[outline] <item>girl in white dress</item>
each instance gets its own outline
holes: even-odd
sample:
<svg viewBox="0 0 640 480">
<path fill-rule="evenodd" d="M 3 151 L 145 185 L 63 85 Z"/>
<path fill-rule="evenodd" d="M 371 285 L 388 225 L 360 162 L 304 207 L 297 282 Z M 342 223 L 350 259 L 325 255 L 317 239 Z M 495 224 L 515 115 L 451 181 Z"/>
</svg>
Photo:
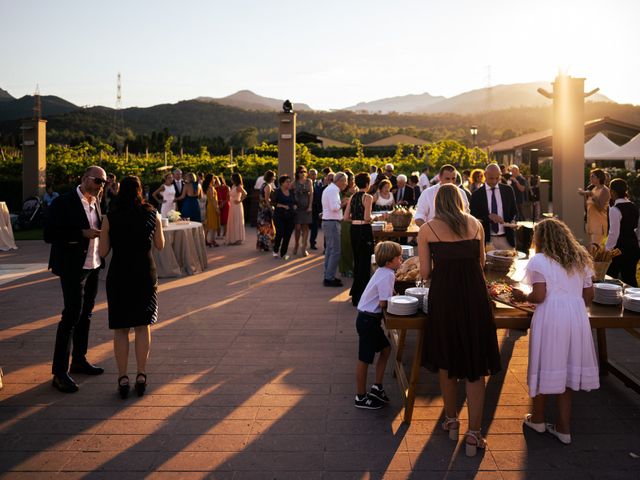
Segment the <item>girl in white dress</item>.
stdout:
<svg viewBox="0 0 640 480">
<path fill-rule="evenodd" d="M 164 182 L 152 195 L 161 206 L 160 213 L 162 218 L 167 218 L 169 211 L 176 209 L 175 201 L 176 193 L 175 187 L 173 181 L 173 173 L 167 173 L 164 177 Z"/>
<path fill-rule="evenodd" d="M 540 433 L 547 431 L 566 444 L 570 443 L 571 390 L 583 390 L 588 391 L 599 388 L 599 375 L 596 354 L 586 305 L 590 304 L 593 297 L 592 274 L 592 260 L 587 252 L 577 241 L 566 225 L 557 219 L 552 218 L 541 221 L 535 228 L 534 241 L 537 252 L 527 264 L 526 281 L 533 287 L 529 296 L 518 290 L 514 290 L 514 300 L 538 303 L 532 319 L 530 333 L 528 379 L 529 394 L 533 399 L 533 411 L 525 417 L 524 424 Z M 557 394 L 558 416 L 556 425 L 545 423 L 544 412 L 545 397 L 549 394 Z"/>
</svg>

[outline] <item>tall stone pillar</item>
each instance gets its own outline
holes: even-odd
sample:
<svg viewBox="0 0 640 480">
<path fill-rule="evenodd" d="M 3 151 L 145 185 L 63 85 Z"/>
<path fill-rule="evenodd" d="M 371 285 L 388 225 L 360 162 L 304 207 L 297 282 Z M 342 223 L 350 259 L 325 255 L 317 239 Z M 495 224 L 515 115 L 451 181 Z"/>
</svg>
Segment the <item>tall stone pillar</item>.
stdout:
<svg viewBox="0 0 640 480">
<path fill-rule="evenodd" d="M 296 165 L 296 112 L 280 112 L 278 115 L 278 176 L 286 174 L 294 178 Z"/>
<path fill-rule="evenodd" d="M 578 194 L 578 189 L 584 188 L 584 99 L 584 78 L 574 78 L 560 74 L 553 83 L 553 183 L 552 187 L 553 197 L 553 211 L 562 221 L 566 223 L 578 240 L 583 244 L 588 239 L 584 229 L 584 198 Z"/>
<path fill-rule="evenodd" d="M 26 120 L 21 127 L 23 135 L 23 156 L 22 191 L 23 201 L 28 197 L 36 195 L 41 197 L 45 194 L 46 171 L 46 120 L 38 119 Z"/>
</svg>

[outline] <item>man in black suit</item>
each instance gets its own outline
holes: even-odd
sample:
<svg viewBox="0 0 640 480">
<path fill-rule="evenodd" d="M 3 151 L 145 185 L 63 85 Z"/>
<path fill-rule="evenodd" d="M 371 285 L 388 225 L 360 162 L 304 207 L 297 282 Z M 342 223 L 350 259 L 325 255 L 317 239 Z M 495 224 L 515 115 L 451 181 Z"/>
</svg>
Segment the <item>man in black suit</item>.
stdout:
<svg viewBox="0 0 640 480">
<path fill-rule="evenodd" d="M 397 189 L 395 193 L 395 200 L 397 205 L 406 206 L 404 207 L 415 205 L 414 189 L 407 185 L 407 177 L 403 174 L 397 175 Z"/>
<path fill-rule="evenodd" d="M 49 267 L 55 275 L 60 277 L 63 295 L 64 307 L 61 320 L 58 325 L 52 366 L 53 386 L 62 392 L 72 393 L 78 390 L 78 386 L 68 372 L 92 375 L 103 374 L 103 369 L 93 365 L 86 360 L 90 322 L 98 287 L 99 271 L 103 266 L 103 262 L 98 253 L 98 246 L 101 224 L 101 213 L 98 199 L 107 180 L 106 172 L 101 167 L 93 166 L 86 169 L 82 177 L 80 185 L 69 193 L 57 197 L 48 209 L 44 232 L 44 240 L 51 245 Z M 71 368 L 69 370 L 69 354 L 72 354 Z"/>
<path fill-rule="evenodd" d="M 321 223 L 320 213 L 322 212 L 322 204 L 321 199 L 324 186 L 322 181 L 317 179 L 318 172 L 314 169 L 309 169 L 309 177 L 313 183 L 312 215 L 312 219 L 310 239 L 310 249 L 317 250 L 317 245 L 316 245 L 318 233 Z"/>
<path fill-rule="evenodd" d="M 518 214 L 514 192 L 510 186 L 500 183 L 501 175 L 500 167 L 496 164 L 489 164 L 485 170 L 485 185 L 477 190 L 472 195 L 470 205 L 470 213 L 482 222 L 485 232 L 485 242 L 492 245 L 495 249 L 512 249 L 516 247 L 514 230 L 503 226 L 503 224 L 517 221 Z"/>
<path fill-rule="evenodd" d="M 178 198 L 182 194 L 184 187 L 184 181 L 182 178 L 182 171 L 179 169 L 175 169 L 173 173 L 174 181 L 173 181 L 175 189 L 175 197 Z M 181 212 L 182 201 L 176 201 L 176 210 Z"/>
</svg>

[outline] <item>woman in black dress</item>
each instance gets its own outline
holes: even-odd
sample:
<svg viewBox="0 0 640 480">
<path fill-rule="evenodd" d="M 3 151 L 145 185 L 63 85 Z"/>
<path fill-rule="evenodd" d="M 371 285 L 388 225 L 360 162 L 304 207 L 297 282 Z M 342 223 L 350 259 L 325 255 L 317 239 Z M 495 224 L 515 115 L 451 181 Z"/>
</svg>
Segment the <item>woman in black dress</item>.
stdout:
<svg viewBox="0 0 640 480">
<path fill-rule="evenodd" d="M 445 406 L 445 419 L 442 426 L 452 439 L 457 439 L 460 423 L 457 416 L 456 399 L 458 379 L 464 379 L 466 384 L 469 424 L 464 438 L 467 456 L 475 455 L 477 448 L 485 448 L 487 442 L 480 433 L 485 392 L 485 376 L 495 374 L 501 370 L 501 365 L 494 319 L 483 271 L 485 257 L 484 244 L 484 231 L 480 222 L 463 211 L 462 192 L 454 185 L 442 185 L 435 198 L 435 218 L 420 227 L 418 239 L 421 277 L 426 280 L 431 279 L 428 301 L 429 320 L 424 332 L 424 344 L 423 365 L 433 372 L 438 372 Z"/>
<path fill-rule="evenodd" d="M 158 249 L 164 248 L 164 238 L 160 216 L 157 211 L 143 200 L 141 184 L 136 176 L 128 176 L 121 182 L 119 192 L 112 203 L 110 210 L 102 225 L 99 247 L 100 256 L 104 258 L 112 248 L 113 253 L 106 281 L 109 327 L 114 330 L 114 351 L 119 373 L 118 384 L 121 397 L 126 398 L 130 389 L 127 373 L 130 328 L 134 328 L 137 369 L 135 388 L 138 396 L 143 396 L 146 385 L 146 363 L 149 355 L 150 339 L 150 325 L 156 322 L 158 313 L 157 292 L 157 277 L 155 264 L 151 251 L 152 246 Z"/>
<path fill-rule="evenodd" d="M 371 264 L 371 257 L 374 252 L 374 242 L 371 224 L 371 214 L 373 202 L 373 197 L 367 193 L 370 182 L 370 177 L 368 173 L 360 173 L 354 177 L 358 191 L 351 196 L 345 210 L 343 220 L 351 223 L 350 230 L 351 241 L 354 263 L 353 281 L 350 293 L 353 305 L 357 306 L 370 278 Z"/>
<path fill-rule="evenodd" d="M 291 178 L 287 175 L 283 175 L 279 177 L 279 183 L 280 187 L 276 190 L 275 197 L 274 221 L 276 230 L 274 240 L 273 255 L 276 259 L 279 256 L 287 260 L 290 258 L 287 252 L 291 236 L 295 227 L 295 199 L 294 194 L 291 190 L 292 184 Z"/>
</svg>

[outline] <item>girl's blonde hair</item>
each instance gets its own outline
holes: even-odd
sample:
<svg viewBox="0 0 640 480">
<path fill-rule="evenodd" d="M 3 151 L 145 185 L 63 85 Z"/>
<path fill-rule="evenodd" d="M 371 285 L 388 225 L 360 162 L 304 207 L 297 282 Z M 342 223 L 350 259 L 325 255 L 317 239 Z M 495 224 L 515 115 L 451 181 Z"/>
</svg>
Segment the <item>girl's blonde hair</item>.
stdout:
<svg viewBox="0 0 640 480">
<path fill-rule="evenodd" d="M 533 241 L 537 252 L 541 253 L 557 262 L 568 272 L 583 272 L 588 268 L 593 270 L 593 262 L 591 257 L 583 246 L 579 244 L 575 237 L 565 223 L 555 218 L 548 218 L 537 224 L 534 230 L 534 236 Z"/>
<path fill-rule="evenodd" d="M 387 263 L 391 261 L 395 258 L 402 255 L 402 249 L 401 245 L 395 242 L 391 241 L 384 241 L 377 244 L 374 251 L 375 255 L 375 260 L 378 267 L 384 267 Z"/>
<path fill-rule="evenodd" d="M 462 193 L 456 185 L 450 184 L 445 184 L 439 188 L 435 198 L 435 217 L 443 221 L 453 232 L 457 236 L 462 238 L 466 236 L 467 232 L 467 218 L 463 210 L 463 204 L 461 196 Z"/>
</svg>

